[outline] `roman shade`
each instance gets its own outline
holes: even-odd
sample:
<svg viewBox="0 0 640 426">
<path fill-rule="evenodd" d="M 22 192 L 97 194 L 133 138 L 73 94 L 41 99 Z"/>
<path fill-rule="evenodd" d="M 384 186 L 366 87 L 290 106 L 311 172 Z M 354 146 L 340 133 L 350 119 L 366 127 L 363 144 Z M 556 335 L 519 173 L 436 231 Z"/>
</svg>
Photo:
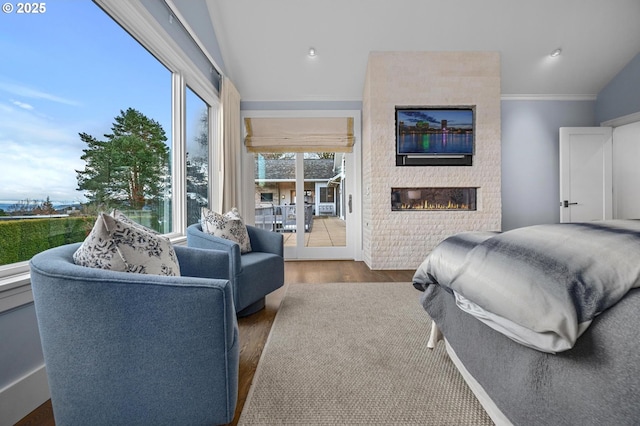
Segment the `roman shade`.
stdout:
<svg viewBox="0 0 640 426">
<path fill-rule="evenodd" d="M 354 133 L 354 121 L 352 117 L 306 117 L 284 118 L 257 118 L 245 118 L 245 126 L 246 130 L 245 145 L 248 151 L 256 153 L 279 152 L 351 152 L 355 140 Z"/>
</svg>

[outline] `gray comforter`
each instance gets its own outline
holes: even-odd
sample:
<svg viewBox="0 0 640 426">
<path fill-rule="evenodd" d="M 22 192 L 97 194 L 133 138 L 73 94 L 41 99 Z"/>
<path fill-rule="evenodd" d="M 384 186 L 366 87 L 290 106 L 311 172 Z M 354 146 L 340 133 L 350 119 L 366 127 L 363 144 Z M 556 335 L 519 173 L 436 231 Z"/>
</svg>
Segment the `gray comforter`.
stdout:
<svg viewBox="0 0 640 426">
<path fill-rule="evenodd" d="M 434 249 L 416 271 L 413 282 L 424 287 L 438 284 L 454 294 L 458 306 L 493 328 L 518 342 L 542 351 L 554 353 L 570 349 L 595 317 L 618 302 L 632 288 L 640 286 L 640 220 L 617 220 L 582 223 L 539 225 L 517 229 L 501 233 L 461 233 L 446 239 Z"/>
</svg>

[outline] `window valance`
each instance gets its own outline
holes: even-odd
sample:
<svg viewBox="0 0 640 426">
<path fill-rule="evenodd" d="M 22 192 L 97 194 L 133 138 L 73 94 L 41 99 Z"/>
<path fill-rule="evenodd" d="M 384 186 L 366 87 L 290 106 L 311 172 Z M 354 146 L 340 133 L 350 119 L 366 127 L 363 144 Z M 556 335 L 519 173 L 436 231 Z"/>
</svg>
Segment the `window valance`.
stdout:
<svg viewBox="0 0 640 426">
<path fill-rule="evenodd" d="M 351 152 L 355 141 L 354 132 L 354 121 L 352 117 L 305 117 L 283 118 L 257 118 L 245 118 L 245 126 L 246 130 L 245 145 L 249 152 Z"/>
</svg>

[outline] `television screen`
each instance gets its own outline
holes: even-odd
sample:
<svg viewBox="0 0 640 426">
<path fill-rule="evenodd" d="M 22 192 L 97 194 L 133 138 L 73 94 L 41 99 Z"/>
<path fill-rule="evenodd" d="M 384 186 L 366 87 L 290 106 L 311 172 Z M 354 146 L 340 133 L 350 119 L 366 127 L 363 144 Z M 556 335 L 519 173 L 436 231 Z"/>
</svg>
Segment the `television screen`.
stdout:
<svg viewBox="0 0 640 426">
<path fill-rule="evenodd" d="M 428 107 L 412 108 L 402 108 L 396 107 L 396 137 L 397 155 L 414 156 L 459 156 L 472 155 L 474 148 L 474 111 L 472 107 L 460 107 L 432 108 Z"/>
</svg>

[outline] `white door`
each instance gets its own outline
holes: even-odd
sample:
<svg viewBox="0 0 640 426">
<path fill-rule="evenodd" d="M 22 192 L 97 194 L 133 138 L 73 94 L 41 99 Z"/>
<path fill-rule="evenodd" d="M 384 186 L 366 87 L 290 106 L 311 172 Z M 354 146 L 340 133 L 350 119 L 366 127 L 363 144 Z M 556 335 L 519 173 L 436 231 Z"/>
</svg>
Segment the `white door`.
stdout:
<svg viewBox="0 0 640 426">
<path fill-rule="evenodd" d="M 362 260 L 361 191 L 357 190 L 361 185 L 361 156 L 360 111 L 302 111 L 243 111 L 243 117 L 279 118 L 314 117 L 353 117 L 355 141 L 352 152 L 345 155 L 343 172 L 338 180 L 333 160 L 329 160 L 329 169 L 319 174 L 319 168 L 312 165 L 314 160 L 327 159 L 325 152 L 315 152 L 247 154 L 244 159 L 247 199 L 255 204 L 255 209 L 249 209 L 245 218 L 247 222 L 283 234 L 285 259 L 307 259 L 314 260 L 345 259 Z M 331 207 L 328 211 L 319 207 Z"/>
<path fill-rule="evenodd" d="M 274 232 L 282 233 L 284 240 L 284 251 L 285 259 L 357 259 L 355 250 L 356 242 L 352 228 L 358 221 L 359 214 L 354 196 L 357 192 L 355 187 L 356 175 L 355 157 L 353 153 L 344 154 L 344 177 L 340 182 L 335 181 L 334 159 L 328 158 L 328 154 L 343 155 L 338 153 L 308 152 L 306 153 L 261 153 L 254 156 L 255 183 L 251 190 L 256 200 L 255 213 L 253 220 L 255 226 Z M 344 193 L 348 193 L 347 210 L 341 215 L 339 199 Z M 328 185 L 330 179 L 337 183 Z"/>
<path fill-rule="evenodd" d="M 310 212 L 311 217 L 308 222 L 309 215 L 296 215 L 297 229 L 309 228 L 304 232 L 297 232 L 288 239 L 293 243 L 294 248 L 289 248 L 285 243 L 286 259 L 355 259 L 355 247 L 356 243 L 352 229 L 357 220 L 356 206 L 351 203 L 346 215 L 342 218 L 338 213 L 338 202 L 339 192 L 337 187 L 328 185 L 326 178 L 320 185 L 314 178 L 313 160 L 324 153 L 301 153 L 297 155 L 296 172 L 296 193 L 300 193 L 304 189 L 305 193 L 309 192 L 313 198 L 306 207 Z M 345 190 L 352 199 L 356 191 L 355 185 L 351 185 L 356 179 L 356 159 L 353 153 L 345 154 Z M 331 208 L 328 210 L 320 209 L 320 207 Z M 318 205 L 316 209 L 316 200 Z"/>
<path fill-rule="evenodd" d="M 568 127 L 560 129 L 560 222 L 576 222 L 612 219 L 612 129 L 608 127 Z"/>
</svg>

